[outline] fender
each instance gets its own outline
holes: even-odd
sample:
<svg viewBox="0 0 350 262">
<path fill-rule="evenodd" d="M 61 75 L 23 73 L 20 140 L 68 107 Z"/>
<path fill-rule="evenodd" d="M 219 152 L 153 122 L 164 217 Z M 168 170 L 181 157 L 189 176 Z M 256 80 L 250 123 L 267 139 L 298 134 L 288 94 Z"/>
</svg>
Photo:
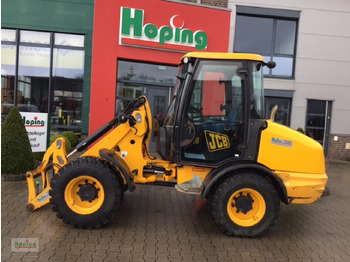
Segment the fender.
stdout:
<svg viewBox="0 0 350 262">
<path fill-rule="evenodd" d="M 228 173 L 243 170 L 258 171 L 257 174 L 264 176 L 269 178 L 272 183 L 275 187 L 282 202 L 288 204 L 288 200 L 287 191 L 281 179 L 268 168 L 258 163 L 246 161 L 242 162 L 235 162 L 226 163 L 222 166 L 212 170 L 206 177 L 203 182 L 204 189 L 201 194 L 201 197 L 204 198 L 208 197 L 209 193 L 216 182 L 222 177 Z"/>
<path fill-rule="evenodd" d="M 118 155 L 117 155 L 105 148 L 104 148 L 100 150 L 99 151 L 99 155 L 104 159 L 108 161 L 113 163 L 114 167 L 115 166 L 120 170 L 121 174 L 127 183 L 128 189 L 131 193 L 132 192 L 136 189 L 135 183 L 131 180 L 132 174 L 129 168 L 123 159 Z"/>
</svg>

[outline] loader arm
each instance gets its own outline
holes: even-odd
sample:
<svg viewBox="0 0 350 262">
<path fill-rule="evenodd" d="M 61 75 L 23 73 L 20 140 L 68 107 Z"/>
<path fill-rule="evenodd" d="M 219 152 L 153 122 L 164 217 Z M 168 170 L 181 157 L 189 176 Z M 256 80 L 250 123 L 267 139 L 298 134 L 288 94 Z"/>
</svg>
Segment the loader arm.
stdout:
<svg viewBox="0 0 350 262">
<path fill-rule="evenodd" d="M 50 181 L 49 172 L 51 171 L 52 175 L 56 174 L 60 168 L 67 164 L 68 162 L 67 154 L 65 148 L 66 140 L 62 137 L 56 139 L 54 143 L 50 146 L 46 152 L 40 165 L 34 170 L 26 172 L 26 177 L 28 185 L 28 190 L 29 194 L 28 199 L 27 210 L 33 211 L 48 203 L 50 198 L 49 194 L 50 186 Z"/>
<path fill-rule="evenodd" d="M 66 140 L 62 137 L 59 137 L 47 150 L 40 165 L 35 170 L 26 172 L 26 175 L 28 186 L 29 197 L 28 198 L 27 210 L 33 211 L 49 203 L 50 199 L 49 192 L 51 188 L 50 183 L 52 177 L 65 165 L 69 162 L 70 157 L 76 153 L 83 151 L 89 147 L 96 148 L 91 145 L 101 138 L 113 128 L 121 124 L 128 122 L 133 126 L 137 120 L 132 115 L 133 111 L 146 103 L 146 99 L 143 97 L 139 97 L 141 98 L 131 101 L 122 114 L 107 123 L 86 139 L 79 143 L 73 151 L 68 156 L 65 149 Z M 86 156 L 88 154 L 84 153 L 82 157 Z M 98 153 L 93 156 L 99 157 Z M 48 176 L 50 172 L 52 176 Z M 103 138 L 102 141 L 106 141 Z M 91 150 L 87 150 L 89 153 Z"/>
</svg>

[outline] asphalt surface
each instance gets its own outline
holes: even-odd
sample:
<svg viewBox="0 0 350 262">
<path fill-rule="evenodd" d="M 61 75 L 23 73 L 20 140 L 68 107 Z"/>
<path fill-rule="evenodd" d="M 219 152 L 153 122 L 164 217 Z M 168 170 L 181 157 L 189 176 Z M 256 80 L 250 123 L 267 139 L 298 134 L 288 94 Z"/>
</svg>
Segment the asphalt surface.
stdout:
<svg viewBox="0 0 350 262">
<path fill-rule="evenodd" d="M 1 261 L 197 261 L 338 261 L 350 261 L 350 162 L 332 161 L 327 166 L 329 195 L 312 204 L 282 206 L 278 221 L 269 233 L 263 237 L 250 239 L 224 236 L 218 229 L 208 214 L 208 202 L 196 196 L 178 193 L 174 188 L 166 187 L 138 185 L 135 192 L 125 194 L 124 202 L 110 223 L 102 228 L 93 230 L 72 228 L 61 221 L 48 205 L 34 212 L 26 211 L 27 193 L 26 181 L 1 182 Z M 12 238 L 38 238 L 39 247 L 38 251 L 24 252 L 11 252 L 11 242 Z"/>
</svg>

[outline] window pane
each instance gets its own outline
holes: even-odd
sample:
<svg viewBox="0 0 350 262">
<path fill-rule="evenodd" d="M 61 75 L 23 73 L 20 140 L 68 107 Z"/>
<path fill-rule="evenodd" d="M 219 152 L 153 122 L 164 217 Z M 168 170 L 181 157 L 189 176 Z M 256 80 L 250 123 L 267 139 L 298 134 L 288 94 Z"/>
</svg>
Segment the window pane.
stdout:
<svg viewBox="0 0 350 262">
<path fill-rule="evenodd" d="M 319 127 L 324 128 L 325 122 L 325 116 L 323 115 L 308 115 L 307 118 L 307 127 Z"/>
<path fill-rule="evenodd" d="M 16 51 L 16 46 L 14 45 L 1 45 L 1 75 L 4 76 L 9 76 L 9 75 L 13 76 L 15 75 L 15 71 Z"/>
<path fill-rule="evenodd" d="M 291 99 L 287 98 L 267 97 L 265 97 L 266 119 L 270 118 L 270 115 L 271 111 L 275 105 L 278 105 L 278 110 L 275 116 L 275 122 L 277 122 L 287 126 L 289 125 Z"/>
<path fill-rule="evenodd" d="M 241 157 L 240 145 L 244 140 L 244 101 L 244 81 L 237 72 L 237 69 L 242 67 L 242 63 L 237 61 L 202 61 L 198 66 L 198 70 L 193 77 L 193 82 L 191 86 L 191 97 L 184 106 L 184 114 L 183 121 L 180 125 L 180 134 L 181 156 L 183 159 L 192 160 L 198 162 L 206 162 L 217 163 L 226 158 Z M 188 127 L 193 125 L 193 135 L 190 141 L 187 133 Z M 256 83 L 258 86 L 258 79 Z"/>
<path fill-rule="evenodd" d="M 288 76 L 288 77 L 292 76 L 293 70 L 293 58 L 285 57 L 274 57 L 273 60 L 276 64 L 276 66 L 273 70 L 272 68 L 272 75 L 284 76 Z"/>
<path fill-rule="evenodd" d="M 276 31 L 275 50 L 273 51 L 277 54 L 281 54 L 292 55 L 294 54 L 295 34 L 296 26 L 296 21 L 281 20 L 277 20 Z"/>
<path fill-rule="evenodd" d="M 175 66 L 170 66 L 150 64 L 133 62 L 125 61 L 118 61 L 118 80 L 126 80 L 145 83 L 156 83 L 161 84 L 167 86 L 174 86 L 176 82 L 176 77 L 178 73 L 178 68 Z"/>
<path fill-rule="evenodd" d="M 68 78 L 74 79 L 78 78 L 82 79 L 84 74 L 84 51 L 76 50 L 61 49 L 55 48 L 53 58 L 53 76 Z"/>
<path fill-rule="evenodd" d="M 324 115 L 326 111 L 326 101 L 312 100 L 308 100 L 308 113 L 315 114 L 320 114 Z"/>
<path fill-rule="evenodd" d="M 1 105 L 2 121 L 4 120 L 7 114 L 8 114 L 14 103 L 14 90 L 15 72 L 16 50 L 15 45 L 1 45 Z"/>
<path fill-rule="evenodd" d="M 55 45 L 73 46 L 76 47 L 84 47 L 84 35 L 80 35 L 68 34 L 55 33 Z"/>
<path fill-rule="evenodd" d="M 254 98 L 253 107 L 251 110 L 251 117 L 254 118 L 258 119 L 263 118 L 264 114 L 264 98 L 263 94 L 264 90 L 263 85 L 263 71 L 261 70 L 261 66 L 258 67 L 258 63 L 257 63 L 252 64 L 253 77 L 252 75 L 253 81 L 253 92 Z"/>
<path fill-rule="evenodd" d="M 268 18 L 254 17 L 245 16 L 237 15 L 236 27 L 235 40 L 235 52 L 250 52 L 257 53 L 263 55 L 271 55 L 272 40 L 273 24 L 273 19 Z"/>
<path fill-rule="evenodd" d="M 82 110 L 82 96 L 83 88 L 84 66 L 84 51 L 61 49 L 55 48 L 53 54 L 53 88 L 54 90 L 51 116 L 52 124 L 52 129 L 60 132 L 68 130 L 75 132 L 80 132 L 81 128 Z"/>
<path fill-rule="evenodd" d="M 323 127 L 322 129 L 314 128 L 306 128 L 306 135 L 307 135 L 312 138 L 318 142 L 322 145 L 323 143 L 324 131 Z"/>
<path fill-rule="evenodd" d="M 30 111 L 48 112 L 48 98 L 49 76 L 50 56 L 50 52 L 49 48 L 40 48 L 24 47 L 20 46 L 19 53 L 19 71 L 18 88 L 18 92 L 19 108 L 22 105 L 34 105 L 30 108 L 36 108 Z"/>
<path fill-rule="evenodd" d="M 308 100 L 307 105 L 307 109 L 306 130 L 306 134 L 322 144 L 323 144 L 324 134 L 325 125 L 326 121 L 326 102 L 328 101 L 316 100 Z"/>
<path fill-rule="evenodd" d="M 1 29 L 1 41 L 8 41 L 15 42 L 16 38 L 16 30 L 6 29 Z"/>
<path fill-rule="evenodd" d="M 34 31 L 20 31 L 20 42 L 32 43 L 43 44 L 49 44 L 50 42 L 50 33 Z"/>
<path fill-rule="evenodd" d="M 141 86 L 136 86 L 132 84 L 126 83 L 118 83 L 117 86 L 117 92 L 116 109 L 116 113 L 117 115 L 124 111 L 124 110 L 127 106 L 133 99 L 137 98 L 143 94 L 143 87 Z"/>
</svg>

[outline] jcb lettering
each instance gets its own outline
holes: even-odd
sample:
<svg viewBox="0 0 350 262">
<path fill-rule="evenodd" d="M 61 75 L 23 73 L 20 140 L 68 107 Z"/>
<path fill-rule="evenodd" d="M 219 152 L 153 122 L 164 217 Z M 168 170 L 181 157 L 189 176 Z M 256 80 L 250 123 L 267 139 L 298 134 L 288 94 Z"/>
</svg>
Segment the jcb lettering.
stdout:
<svg viewBox="0 0 350 262">
<path fill-rule="evenodd" d="M 227 135 L 222 134 L 209 131 L 206 130 L 204 131 L 207 143 L 208 150 L 211 152 L 214 151 L 226 149 L 230 147 L 229 139 Z"/>
</svg>

